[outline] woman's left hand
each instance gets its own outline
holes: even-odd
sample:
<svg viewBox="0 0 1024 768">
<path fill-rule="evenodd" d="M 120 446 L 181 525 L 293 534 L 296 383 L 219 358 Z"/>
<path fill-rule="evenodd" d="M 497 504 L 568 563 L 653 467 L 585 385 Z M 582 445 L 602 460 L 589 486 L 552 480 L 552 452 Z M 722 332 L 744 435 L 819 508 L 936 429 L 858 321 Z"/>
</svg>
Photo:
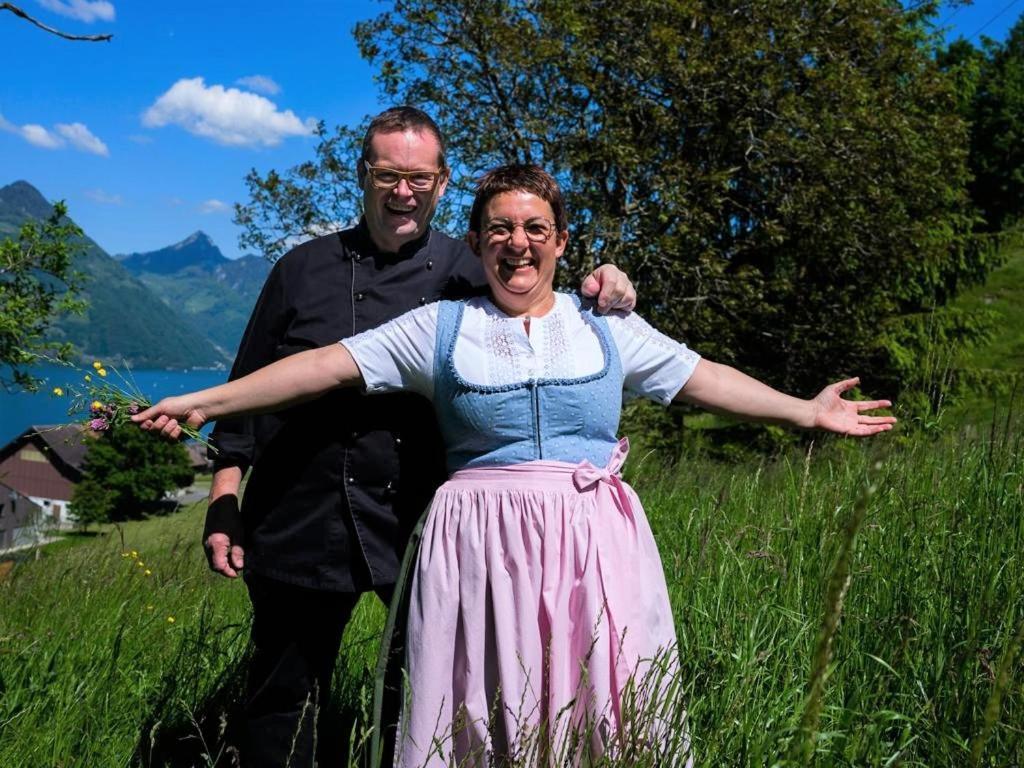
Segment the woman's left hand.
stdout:
<svg viewBox="0 0 1024 768">
<path fill-rule="evenodd" d="M 866 416 L 863 412 L 892 406 L 889 400 L 854 401 L 843 399 L 841 395 L 859 384 L 859 378 L 852 378 L 829 385 L 811 401 L 814 415 L 813 428 L 821 429 L 852 436 L 868 436 L 890 430 L 897 419 L 892 416 Z"/>
<path fill-rule="evenodd" d="M 130 418 L 143 430 L 156 432 L 168 440 L 179 440 L 182 436 L 182 424 L 196 429 L 201 428 L 207 421 L 200 407 L 195 404 L 193 395 L 185 395 L 165 398 Z"/>
</svg>

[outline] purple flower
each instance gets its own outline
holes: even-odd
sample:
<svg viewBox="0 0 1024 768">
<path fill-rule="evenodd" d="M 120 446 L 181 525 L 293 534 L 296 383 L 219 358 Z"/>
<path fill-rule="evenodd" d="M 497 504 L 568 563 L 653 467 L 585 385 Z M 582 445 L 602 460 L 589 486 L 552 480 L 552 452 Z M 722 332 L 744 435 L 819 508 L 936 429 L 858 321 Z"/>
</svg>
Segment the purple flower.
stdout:
<svg viewBox="0 0 1024 768">
<path fill-rule="evenodd" d="M 139 413 L 140 409 L 139 405 L 135 403 L 130 403 L 127 409 L 130 415 L 135 415 Z"/>
<path fill-rule="evenodd" d="M 108 421 L 104 418 L 94 418 L 89 423 L 89 427 L 94 431 L 105 431 L 108 427 Z"/>
</svg>

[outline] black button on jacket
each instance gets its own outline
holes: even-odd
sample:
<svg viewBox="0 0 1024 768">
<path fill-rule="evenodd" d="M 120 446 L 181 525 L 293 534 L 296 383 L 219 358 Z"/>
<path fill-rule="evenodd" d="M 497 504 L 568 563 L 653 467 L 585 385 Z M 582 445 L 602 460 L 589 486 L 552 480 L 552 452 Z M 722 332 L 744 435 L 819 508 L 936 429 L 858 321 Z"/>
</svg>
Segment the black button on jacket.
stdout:
<svg viewBox="0 0 1024 768">
<path fill-rule="evenodd" d="M 367 396 L 354 389 L 343 389 L 280 413 L 219 422 L 212 436 L 221 453 L 214 456 L 217 466 L 252 467 L 242 504 L 247 569 L 284 582 L 325 590 L 359 591 L 394 582 L 408 535 L 438 485 L 445 479 L 443 447 L 430 403 L 418 395 L 403 393 Z M 426 302 L 480 293 L 485 282 L 479 262 L 466 245 L 434 230 L 394 255 L 378 252 L 362 222 L 358 227 L 316 239 L 294 248 L 274 265 L 250 319 L 231 373 L 232 380 L 293 353 L 329 344 L 376 326 Z"/>
</svg>

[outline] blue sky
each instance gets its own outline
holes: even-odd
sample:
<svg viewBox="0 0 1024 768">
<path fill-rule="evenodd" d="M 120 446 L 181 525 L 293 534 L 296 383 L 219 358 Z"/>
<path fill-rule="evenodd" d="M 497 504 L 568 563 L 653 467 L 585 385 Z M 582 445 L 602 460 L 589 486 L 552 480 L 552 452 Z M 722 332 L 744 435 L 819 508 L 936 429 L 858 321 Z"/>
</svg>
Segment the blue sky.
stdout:
<svg viewBox="0 0 1024 768">
<path fill-rule="evenodd" d="M 0 13 L 0 41 L 8 76 L 0 79 L 0 186 L 22 178 L 32 183 L 49 199 L 65 199 L 75 220 L 109 253 L 155 250 L 183 239 L 198 228 L 208 232 L 229 258 L 238 256 L 238 228 L 231 223 L 231 203 L 247 199 L 243 179 L 248 169 L 284 169 L 310 157 L 315 143 L 308 133 L 311 122 L 352 123 L 382 108 L 372 70 L 359 56 L 350 31 L 356 21 L 377 15 L 388 4 L 366 0 L 293 0 L 288 3 L 177 0 L 173 3 L 108 0 L 14 0 L 42 22 L 78 34 L 113 33 L 110 43 L 72 43 L 49 35 L 7 13 Z M 1024 9 L 1024 0 L 978 0 L 971 6 L 944 9 L 938 19 L 951 25 L 951 36 L 983 34 L 1000 40 Z"/>
</svg>

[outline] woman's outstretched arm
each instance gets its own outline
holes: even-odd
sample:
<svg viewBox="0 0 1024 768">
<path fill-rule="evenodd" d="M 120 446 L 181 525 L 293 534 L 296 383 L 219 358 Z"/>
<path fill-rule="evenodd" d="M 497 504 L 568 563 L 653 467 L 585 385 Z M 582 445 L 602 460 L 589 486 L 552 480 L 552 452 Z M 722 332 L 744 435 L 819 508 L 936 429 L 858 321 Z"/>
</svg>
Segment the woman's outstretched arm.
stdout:
<svg viewBox="0 0 1024 768">
<path fill-rule="evenodd" d="M 201 391 L 164 399 L 131 418 L 144 429 L 157 431 L 176 440 L 181 434 L 179 423 L 198 428 L 208 422 L 221 418 L 279 410 L 316 397 L 335 387 L 359 385 L 362 379 L 358 366 L 347 348 L 340 344 L 332 345 L 295 354 L 233 381 Z"/>
<path fill-rule="evenodd" d="M 747 420 L 778 424 L 807 429 L 819 429 L 855 436 L 867 436 L 890 430 L 896 421 L 895 417 L 866 415 L 865 411 L 888 407 L 892 404 L 887 400 L 857 401 L 845 400 L 840 395 L 859 384 L 859 378 L 847 379 L 827 386 L 814 399 L 806 400 L 787 395 L 731 367 L 702 359 L 674 400 L 691 403 L 714 412 L 739 417 Z"/>
</svg>

